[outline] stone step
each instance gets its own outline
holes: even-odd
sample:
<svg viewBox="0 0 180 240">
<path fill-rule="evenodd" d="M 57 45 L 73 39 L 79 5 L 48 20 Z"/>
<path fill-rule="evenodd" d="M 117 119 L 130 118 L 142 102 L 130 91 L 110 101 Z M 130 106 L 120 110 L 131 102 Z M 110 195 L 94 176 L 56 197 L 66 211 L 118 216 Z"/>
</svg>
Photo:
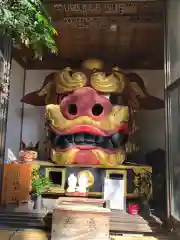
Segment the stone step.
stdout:
<svg viewBox="0 0 180 240">
<path fill-rule="evenodd" d="M 150 226 L 147 224 L 136 224 L 132 225 L 131 223 L 123 223 L 117 222 L 119 223 L 110 222 L 110 231 L 113 232 L 123 232 L 123 231 L 127 232 L 131 232 L 148 233 L 157 232 L 161 232 L 164 230 L 159 227 L 154 227 Z"/>
<path fill-rule="evenodd" d="M 16 227 L 19 228 L 33 227 L 40 228 L 44 228 L 44 224 L 43 217 L 37 214 L 18 213 L 0 213 L 0 226 L 16 228 Z"/>
<path fill-rule="evenodd" d="M 154 218 L 150 216 L 148 216 L 145 218 L 139 215 L 131 215 L 123 211 L 113 210 L 111 211 L 110 224 L 110 229 L 111 231 L 120 232 L 143 232 L 143 233 L 147 232 L 162 232 L 161 224 Z"/>
<path fill-rule="evenodd" d="M 147 220 L 144 219 L 140 216 L 133 216 L 123 212 L 118 212 L 112 211 L 111 217 L 110 220 L 110 231 L 113 232 L 117 233 L 122 232 L 137 232 L 141 233 L 162 232 L 163 230 L 160 224 L 155 221 L 155 219 L 150 218 Z M 52 215 L 53 214 L 44 215 L 46 214 L 30 213 L 20 213 L 16 212 L 12 213 L 8 212 L 2 212 L 4 213 L 0 213 L 0 225 L 3 226 L 1 225 L 6 226 L 5 225 L 14 227 L 18 226 L 23 227 L 39 227 L 37 228 L 51 227 Z"/>
</svg>

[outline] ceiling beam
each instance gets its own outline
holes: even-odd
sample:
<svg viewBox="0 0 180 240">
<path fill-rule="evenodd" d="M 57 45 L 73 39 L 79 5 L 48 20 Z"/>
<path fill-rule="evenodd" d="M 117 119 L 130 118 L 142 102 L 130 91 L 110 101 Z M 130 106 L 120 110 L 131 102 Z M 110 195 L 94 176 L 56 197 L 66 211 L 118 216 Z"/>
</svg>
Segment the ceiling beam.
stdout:
<svg viewBox="0 0 180 240">
<path fill-rule="evenodd" d="M 160 3 L 164 2 L 164 0 L 133 0 L 134 1 L 132 2 L 132 0 L 99 0 L 100 1 L 96 0 L 44 0 L 43 3 L 53 3 L 51 4 L 58 3 L 63 3 L 67 4 L 68 3 L 72 4 L 79 3 L 89 3 L 93 2 L 91 3 L 98 2 L 104 2 L 111 3 L 118 2 L 122 4 L 125 3 Z"/>
<path fill-rule="evenodd" d="M 82 61 L 68 60 L 63 59 L 59 57 L 51 57 L 53 58 L 48 58 L 41 61 L 36 60 L 29 62 L 28 61 L 27 69 L 32 70 L 32 69 L 35 70 L 59 70 L 65 67 L 70 66 L 77 69 L 80 67 Z M 148 62 L 144 62 L 144 58 L 140 58 L 140 56 L 133 56 L 133 57 L 125 59 L 120 59 L 122 60 L 118 63 L 116 64 L 118 65 L 123 69 L 145 69 L 156 70 L 160 70 L 164 69 L 164 61 L 163 57 L 159 57 L 159 58 L 155 60 L 151 58 L 148 58 Z M 107 63 L 107 67 L 108 65 L 110 66 L 112 65 L 112 61 L 110 61 Z"/>
</svg>

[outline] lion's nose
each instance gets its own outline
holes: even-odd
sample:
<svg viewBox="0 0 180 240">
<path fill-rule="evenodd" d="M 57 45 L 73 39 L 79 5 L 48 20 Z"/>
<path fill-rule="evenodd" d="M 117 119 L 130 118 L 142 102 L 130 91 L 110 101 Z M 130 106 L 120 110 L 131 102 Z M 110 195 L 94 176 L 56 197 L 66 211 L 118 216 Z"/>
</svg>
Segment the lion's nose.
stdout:
<svg viewBox="0 0 180 240">
<path fill-rule="evenodd" d="M 99 103 L 95 103 L 92 107 L 91 109 L 92 115 L 96 116 L 100 116 L 103 112 L 104 110 L 103 105 Z M 80 104 L 76 103 L 78 104 L 74 103 L 70 103 L 68 106 L 68 111 L 69 115 L 77 115 L 78 111 L 78 106 L 76 106 Z"/>
<path fill-rule="evenodd" d="M 78 108 L 76 104 L 75 103 L 71 103 L 67 106 L 67 110 L 68 114 L 74 116 L 72 115 L 76 116 L 78 112 Z"/>
<path fill-rule="evenodd" d="M 112 109 L 112 106 L 110 102 L 104 95 L 100 94 L 99 94 L 93 89 L 89 87 L 86 87 L 75 90 L 72 94 L 70 94 L 62 100 L 61 105 L 61 110 L 64 116 L 68 119 L 72 119 L 83 116 L 87 116 L 97 120 L 99 120 L 107 116 Z"/>
</svg>

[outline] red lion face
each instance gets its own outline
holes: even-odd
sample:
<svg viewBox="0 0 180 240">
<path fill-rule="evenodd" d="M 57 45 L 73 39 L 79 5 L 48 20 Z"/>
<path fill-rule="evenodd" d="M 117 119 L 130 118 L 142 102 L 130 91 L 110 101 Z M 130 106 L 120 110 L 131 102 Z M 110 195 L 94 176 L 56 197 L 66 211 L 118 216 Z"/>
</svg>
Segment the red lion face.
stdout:
<svg viewBox="0 0 180 240">
<path fill-rule="evenodd" d="M 106 167 L 110 167 L 122 164 L 125 159 L 125 144 L 128 138 L 129 114 L 129 108 L 135 108 L 137 109 L 142 107 L 152 109 L 152 106 L 156 101 L 156 108 L 163 107 L 163 101 L 153 97 L 148 94 L 141 78 L 135 74 L 128 75 L 124 74 L 117 69 L 113 69 L 108 73 L 99 69 L 83 69 L 74 71 L 68 67 L 59 72 L 49 75 L 46 79 L 42 88 L 38 91 L 25 96 L 22 100 L 23 102 L 35 105 L 46 105 L 46 128 L 50 137 L 52 146 L 52 160 L 59 164 L 85 164 L 89 165 L 98 164 L 102 165 Z M 33 96 L 34 103 L 29 99 Z M 154 103 L 150 105 L 148 101 Z"/>
</svg>

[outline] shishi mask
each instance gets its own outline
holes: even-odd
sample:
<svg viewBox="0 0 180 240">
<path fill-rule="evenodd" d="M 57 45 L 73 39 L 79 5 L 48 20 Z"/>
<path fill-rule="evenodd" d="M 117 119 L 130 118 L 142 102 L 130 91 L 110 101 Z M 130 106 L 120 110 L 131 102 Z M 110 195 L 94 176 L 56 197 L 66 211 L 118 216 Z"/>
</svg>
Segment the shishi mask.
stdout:
<svg viewBox="0 0 180 240">
<path fill-rule="evenodd" d="M 70 68 L 65 68 L 48 76 L 40 90 L 26 95 L 21 101 L 33 105 L 46 105 L 46 128 L 51 142 L 52 152 L 51 159 L 55 162 L 59 164 L 103 165 L 105 167 L 113 167 L 123 163 L 125 159 L 125 144 L 128 140 L 129 122 L 129 108 L 137 109 L 144 108 L 151 109 L 165 106 L 162 100 L 150 96 L 147 92 L 142 79 L 137 74 L 124 74 L 118 68 L 113 68 L 109 71 L 103 70 L 101 65 L 96 63 L 94 68 L 92 61 L 90 66 L 87 61 L 83 68 L 79 70 L 73 70 Z M 151 104 L 150 98 L 153 99 L 154 108 Z M 146 104 L 143 105 L 143 99 L 146 99 Z M 29 99 L 34 99 L 33 102 Z"/>
</svg>

